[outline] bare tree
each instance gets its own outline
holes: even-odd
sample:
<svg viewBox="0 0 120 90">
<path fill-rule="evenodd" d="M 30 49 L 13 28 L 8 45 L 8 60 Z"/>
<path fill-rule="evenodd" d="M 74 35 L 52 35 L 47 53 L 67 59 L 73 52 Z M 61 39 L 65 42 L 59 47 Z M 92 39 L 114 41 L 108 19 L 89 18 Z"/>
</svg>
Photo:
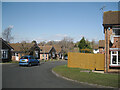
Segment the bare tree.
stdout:
<svg viewBox="0 0 120 90">
<path fill-rule="evenodd" d="M 11 25 L 3 31 L 2 34 L 3 39 L 10 43 L 11 40 L 13 40 L 13 36 L 11 36 L 11 29 L 14 27 Z"/>
<path fill-rule="evenodd" d="M 66 53 L 69 51 L 71 51 L 74 47 L 73 39 L 69 37 L 64 37 L 58 44 L 61 46 L 62 50 Z"/>
</svg>

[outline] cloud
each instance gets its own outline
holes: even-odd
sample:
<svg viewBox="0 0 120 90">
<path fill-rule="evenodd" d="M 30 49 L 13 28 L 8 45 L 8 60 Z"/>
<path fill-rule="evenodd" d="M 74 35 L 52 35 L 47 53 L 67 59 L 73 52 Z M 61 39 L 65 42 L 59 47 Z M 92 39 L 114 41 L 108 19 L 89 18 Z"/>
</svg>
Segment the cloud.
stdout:
<svg viewBox="0 0 120 90">
<path fill-rule="evenodd" d="M 65 34 L 57 34 L 54 36 L 59 37 L 67 37 L 69 35 Z"/>
</svg>

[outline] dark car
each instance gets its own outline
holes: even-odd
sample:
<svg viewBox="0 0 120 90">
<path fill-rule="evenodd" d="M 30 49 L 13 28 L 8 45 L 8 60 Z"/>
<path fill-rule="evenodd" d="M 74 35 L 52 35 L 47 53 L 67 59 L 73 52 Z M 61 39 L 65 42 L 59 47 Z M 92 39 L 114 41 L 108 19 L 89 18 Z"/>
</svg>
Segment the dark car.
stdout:
<svg viewBox="0 0 120 90">
<path fill-rule="evenodd" d="M 68 56 L 65 56 L 64 59 L 67 60 L 68 60 Z"/>
<path fill-rule="evenodd" d="M 33 65 L 40 65 L 40 61 L 36 59 L 34 58 L 36 57 L 29 55 L 25 55 L 27 56 L 22 56 L 19 61 L 19 65 L 21 66 L 22 65 L 32 66 Z"/>
</svg>

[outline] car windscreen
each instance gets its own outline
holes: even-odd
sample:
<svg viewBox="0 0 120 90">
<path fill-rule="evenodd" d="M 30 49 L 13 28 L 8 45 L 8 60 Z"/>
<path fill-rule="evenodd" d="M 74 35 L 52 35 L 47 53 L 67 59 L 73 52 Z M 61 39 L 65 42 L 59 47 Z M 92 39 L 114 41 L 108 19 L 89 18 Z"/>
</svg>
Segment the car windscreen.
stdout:
<svg viewBox="0 0 120 90">
<path fill-rule="evenodd" d="M 22 57 L 20 58 L 22 59 L 28 59 L 28 57 L 26 56 Z"/>
</svg>

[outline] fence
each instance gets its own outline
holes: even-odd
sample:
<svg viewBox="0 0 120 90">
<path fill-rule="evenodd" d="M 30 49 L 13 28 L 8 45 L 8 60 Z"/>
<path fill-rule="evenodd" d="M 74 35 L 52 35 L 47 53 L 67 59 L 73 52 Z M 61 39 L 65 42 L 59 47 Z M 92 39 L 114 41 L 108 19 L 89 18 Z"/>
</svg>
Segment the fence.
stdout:
<svg viewBox="0 0 120 90">
<path fill-rule="evenodd" d="M 68 55 L 68 67 L 80 68 L 85 69 L 87 69 L 96 70 L 94 69 L 99 70 L 104 70 L 104 54 L 98 54 L 84 53 L 77 53 L 69 52 Z"/>
</svg>

